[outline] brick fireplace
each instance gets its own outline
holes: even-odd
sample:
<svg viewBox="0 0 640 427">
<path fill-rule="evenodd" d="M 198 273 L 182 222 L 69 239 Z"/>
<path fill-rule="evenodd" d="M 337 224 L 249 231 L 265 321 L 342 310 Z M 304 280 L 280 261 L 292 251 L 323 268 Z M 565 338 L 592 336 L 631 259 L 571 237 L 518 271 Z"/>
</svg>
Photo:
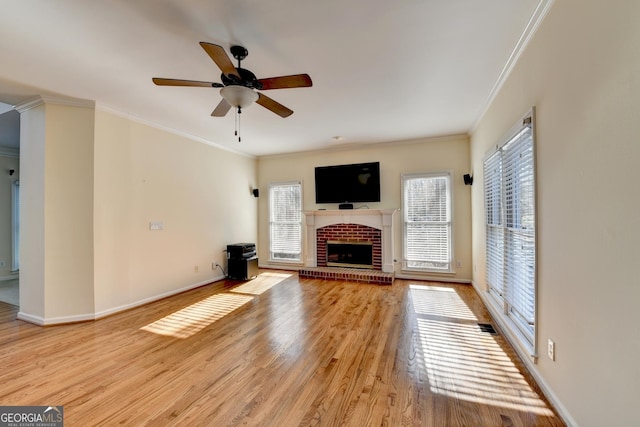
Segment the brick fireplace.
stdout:
<svg viewBox="0 0 640 427">
<path fill-rule="evenodd" d="M 397 212 L 397 209 L 355 209 L 353 210 L 329 210 L 305 211 L 306 227 L 306 248 L 305 267 L 322 267 L 326 265 L 326 240 L 350 241 L 373 241 L 374 260 L 372 269 L 388 273 L 394 273 L 393 215 Z"/>
<path fill-rule="evenodd" d="M 370 267 L 366 267 L 360 262 L 354 262 L 355 265 L 362 268 L 370 268 L 378 270 L 382 270 L 382 231 L 373 227 L 360 224 L 346 223 L 338 223 L 316 229 L 316 263 L 317 267 L 325 267 L 332 264 L 328 250 L 331 244 L 336 245 L 347 246 L 351 244 L 364 247 L 357 250 L 367 250 L 369 245 L 372 252 L 372 261 Z M 349 263 L 341 260 L 334 260 L 333 264 L 341 263 L 347 268 Z"/>
</svg>

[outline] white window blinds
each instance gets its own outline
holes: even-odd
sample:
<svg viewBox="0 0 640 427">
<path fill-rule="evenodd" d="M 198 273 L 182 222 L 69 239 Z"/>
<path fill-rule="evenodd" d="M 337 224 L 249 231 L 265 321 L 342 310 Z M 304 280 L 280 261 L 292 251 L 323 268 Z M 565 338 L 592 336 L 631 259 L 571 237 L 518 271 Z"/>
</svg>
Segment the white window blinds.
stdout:
<svg viewBox="0 0 640 427">
<path fill-rule="evenodd" d="M 495 152 L 489 155 L 484 162 L 484 180 L 486 223 L 486 245 L 487 261 L 486 278 L 490 291 L 504 307 L 504 311 L 514 322 L 532 346 L 534 345 L 536 293 L 535 289 L 536 275 L 535 214 L 535 174 L 533 129 L 532 120 L 530 116 L 523 120 L 522 126 L 513 137 Z"/>
<path fill-rule="evenodd" d="M 409 175 L 403 176 L 404 250 L 403 268 L 410 270 L 451 271 L 451 213 L 450 176 L 447 172 L 443 174 L 431 174 Z"/>
<path fill-rule="evenodd" d="M 302 205 L 301 184 L 297 182 L 291 183 L 272 184 L 269 191 L 270 213 L 270 257 L 272 261 L 301 261 L 302 233 L 302 226 L 301 222 L 302 218 Z"/>
<path fill-rule="evenodd" d="M 485 161 L 484 168 L 485 200 L 486 224 L 487 280 L 491 291 L 501 298 L 505 295 L 503 280 L 504 246 L 504 226 L 502 214 L 502 166 L 500 152 L 496 152 Z"/>
</svg>

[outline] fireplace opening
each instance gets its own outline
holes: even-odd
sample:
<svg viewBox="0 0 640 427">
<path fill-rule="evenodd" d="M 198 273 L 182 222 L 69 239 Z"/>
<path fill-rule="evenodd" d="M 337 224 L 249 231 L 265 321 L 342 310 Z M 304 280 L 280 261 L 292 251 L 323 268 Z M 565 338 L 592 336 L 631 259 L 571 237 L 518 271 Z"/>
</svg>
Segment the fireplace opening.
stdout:
<svg viewBox="0 0 640 427">
<path fill-rule="evenodd" d="M 358 268 L 364 268 L 373 269 L 373 242 L 349 242 L 328 240 L 326 243 L 327 266 L 334 266 Z"/>
</svg>

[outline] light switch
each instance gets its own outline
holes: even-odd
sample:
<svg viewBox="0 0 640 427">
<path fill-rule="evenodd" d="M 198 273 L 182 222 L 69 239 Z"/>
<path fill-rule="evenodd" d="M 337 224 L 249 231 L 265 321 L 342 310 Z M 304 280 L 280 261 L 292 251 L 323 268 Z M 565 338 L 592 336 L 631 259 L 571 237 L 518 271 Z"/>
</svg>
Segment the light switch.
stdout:
<svg viewBox="0 0 640 427">
<path fill-rule="evenodd" d="M 163 222 L 161 221 L 153 221 L 149 223 L 149 229 L 153 231 L 158 230 L 163 230 Z"/>
</svg>

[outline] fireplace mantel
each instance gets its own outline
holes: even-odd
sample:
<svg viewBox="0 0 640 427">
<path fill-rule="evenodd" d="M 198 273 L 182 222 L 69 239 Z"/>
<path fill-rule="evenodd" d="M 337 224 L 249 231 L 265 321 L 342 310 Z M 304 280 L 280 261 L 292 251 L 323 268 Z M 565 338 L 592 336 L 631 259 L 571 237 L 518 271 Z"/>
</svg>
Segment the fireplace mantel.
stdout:
<svg viewBox="0 0 640 427">
<path fill-rule="evenodd" d="M 305 267 L 317 267 L 317 252 L 316 248 L 317 244 L 317 229 L 330 225 L 337 224 L 360 224 L 382 230 L 382 272 L 394 272 L 393 216 L 399 209 L 355 209 L 351 210 L 327 210 L 303 211 L 306 219 L 306 242 L 307 246 Z"/>
</svg>

